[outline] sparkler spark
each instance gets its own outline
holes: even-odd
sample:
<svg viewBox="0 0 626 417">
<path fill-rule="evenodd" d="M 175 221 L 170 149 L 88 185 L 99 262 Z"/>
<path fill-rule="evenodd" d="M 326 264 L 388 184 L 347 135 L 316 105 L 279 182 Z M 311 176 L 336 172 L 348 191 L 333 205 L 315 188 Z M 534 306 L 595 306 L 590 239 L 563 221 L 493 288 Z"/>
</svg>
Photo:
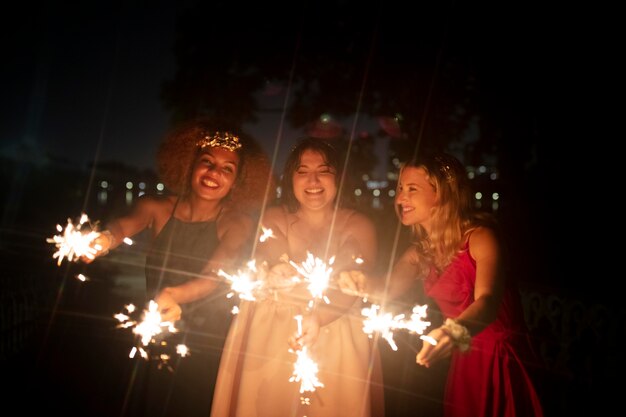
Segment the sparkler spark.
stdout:
<svg viewBox="0 0 626 417">
<path fill-rule="evenodd" d="M 272 229 L 261 226 L 263 232 L 259 239 L 260 242 L 265 242 L 267 239 L 272 238 L 276 238 L 274 237 Z"/>
<path fill-rule="evenodd" d="M 320 382 L 317 376 L 318 370 L 318 364 L 309 357 L 306 345 L 302 349 L 295 351 L 297 358 L 294 367 L 293 373 L 289 380 L 291 382 L 300 382 L 300 393 L 309 392 L 313 392 L 318 387 L 324 387 L 324 384 Z M 302 315 L 298 315 L 294 317 L 298 324 L 298 334 L 302 334 Z M 301 400 L 303 404 L 309 404 L 310 400 L 304 397 Z M 291 348 L 290 352 L 294 352 Z"/>
<path fill-rule="evenodd" d="M 45 239 L 50 243 L 54 243 L 58 250 L 53 254 L 53 258 L 58 258 L 57 264 L 60 266 L 64 258 L 67 258 L 70 262 L 78 259 L 83 256 L 85 256 L 90 259 L 94 259 L 99 249 L 91 245 L 94 240 L 100 235 L 96 227 L 91 224 L 87 215 L 83 213 L 80 218 L 76 227 L 69 217 L 65 229 L 61 225 L 57 224 L 56 228 L 61 234 Z M 82 230 L 84 225 L 88 225 L 88 230 Z"/>
<path fill-rule="evenodd" d="M 380 306 L 376 305 L 372 305 L 371 307 L 362 309 L 362 315 L 366 317 L 363 321 L 364 326 L 363 330 L 371 339 L 373 332 L 379 332 L 381 335 L 389 344 L 394 351 L 398 349 L 393 337 L 395 330 L 400 329 L 422 335 L 425 330 L 432 322 L 421 320 L 427 316 L 427 305 L 417 305 L 413 307 L 411 317 L 405 321 L 405 315 L 401 314 L 394 316 L 390 313 L 380 311 Z M 419 336 L 423 340 L 428 340 L 426 336 Z"/>
<path fill-rule="evenodd" d="M 56 229 L 60 234 L 46 239 L 48 243 L 54 243 L 58 250 L 53 254 L 53 258 L 58 258 L 57 264 L 60 266 L 65 257 L 71 262 L 76 261 L 82 257 L 85 257 L 91 260 L 95 259 L 96 254 L 104 248 L 94 241 L 102 234 L 98 229 L 98 221 L 94 224 L 91 223 L 87 214 L 82 213 L 76 226 L 69 217 L 65 229 L 61 225 L 57 224 Z M 122 240 L 128 245 L 132 245 L 133 241 L 127 237 Z"/>
<path fill-rule="evenodd" d="M 257 273 L 256 260 L 251 260 L 247 262 L 247 270 L 238 270 L 238 274 L 231 275 L 220 269 L 217 274 L 222 277 L 226 278 L 230 282 L 232 291 L 226 295 L 229 298 L 233 297 L 235 293 L 238 293 L 240 298 L 244 300 L 252 301 L 257 300 L 253 293 L 262 286 L 262 281 L 258 281 L 253 278 L 252 275 Z"/>
<path fill-rule="evenodd" d="M 307 288 L 314 299 L 322 299 L 327 305 L 331 302 L 325 294 L 328 287 L 333 268 L 328 266 L 334 264 L 335 256 L 331 257 L 328 263 L 326 263 L 319 258 L 315 257 L 309 252 L 307 251 L 307 259 L 299 265 L 290 260 L 288 261 L 305 279 L 309 284 Z"/>
<path fill-rule="evenodd" d="M 140 321 L 133 320 L 130 315 L 136 311 L 136 307 L 132 304 L 126 305 L 125 308 L 128 314 L 120 313 L 113 315 L 120 323 L 118 328 L 132 328 L 132 332 L 138 336 L 141 343 L 131 348 L 129 355 L 133 359 L 138 352 L 143 359 L 155 359 L 159 361 L 159 369 L 164 366 L 171 370 L 173 370 L 169 364 L 170 355 L 162 352 L 151 356 L 149 352 L 144 347 L 157 344 L 157 338 L 165 332 L 174 333 L 179 332 L 170 321 L 161 321 L 161 315 L 158 310 L 158 305 L 153 299 L 148 304 L 148 309 L 144 310 Z M 183 357 L 188 356 L 190 352 L 186 345 L 180 344 L 176 346 L 176 353 Z M 164 347 L 168 344 L 162 339 L 160 346 Z"/>
</svg>

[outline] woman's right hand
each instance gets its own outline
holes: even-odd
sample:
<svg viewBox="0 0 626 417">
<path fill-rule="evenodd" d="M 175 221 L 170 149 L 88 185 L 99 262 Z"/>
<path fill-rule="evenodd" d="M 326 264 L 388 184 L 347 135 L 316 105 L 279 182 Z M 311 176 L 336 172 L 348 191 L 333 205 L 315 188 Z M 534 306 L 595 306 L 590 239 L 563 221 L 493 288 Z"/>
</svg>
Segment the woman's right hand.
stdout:
<svg viewBox="0 0 626 417">
<path fill-rule="evenodd" d="M 182 314 L 182 309 L 181 307 L 168 292 L 167 289 L 165 289 L 159 293 L 155 299 L 155 301 L 158 305 L 158 309 L 161 315 L 161 321 L 166 321 L 173 322 L 180 319 Z"/>
<path fill-rule="evenodd" d="M 366 286 L 367 278 L 363 272 L 359 270 L 352 270 L 348 271 L 341 271 L 337 280 L 337 284 L 341 291 L 345 294 L 353 296 L 363 297 L 367 297 L 366 290 Z"/>
<path fill-rule="evenodd" d="M 271 291 L 289 291 L 295 286 L 299 279 L 296 271 L 293 266 L 287 263 L 278 263 L 270 268 L 267 274 L 266 281 L 267 288 Z"/>
<path fill-rule="evenodd" d="M 94 261 L 97 257 L 105 255 L 108 253 L 113 243 L 114 239 L 113 235 L 108 231 L 103 231 L 89 244 L 90 248 L 94 251 L 91 256 L 82 255 L 80 258 L 81 261 L 88 264 Z"/>
</svg>

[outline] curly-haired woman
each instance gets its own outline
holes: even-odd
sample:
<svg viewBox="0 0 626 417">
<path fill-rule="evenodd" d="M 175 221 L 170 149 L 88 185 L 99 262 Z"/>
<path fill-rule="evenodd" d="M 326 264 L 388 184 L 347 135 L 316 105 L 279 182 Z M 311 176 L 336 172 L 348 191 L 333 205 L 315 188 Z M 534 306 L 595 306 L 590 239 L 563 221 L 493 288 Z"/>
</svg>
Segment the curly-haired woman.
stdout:
<svg viewBox="0 0 626 417">
<path fill-rule="evenodd" d="M 168 371 L 152 372 L 146 381 L 140 407 L 137 412 L 158 415 L 209 415 L 214 383 L 224 338 L 231 319 L 230 306 L 225 294 L 228 289 L 216 274 L 218 270 L 233 267 L 250 255 L 246 252 L 252 242 L 256 228 L 256 217 L 260 212 L 268 181 L 272 181 L 271 166 L 256 144 L 230 132 L 217 130 L 207 121 L 195 120 L 172 131 L 161 144 L 157 155 L 158 169 L 162 179 L 172 194 L 161 196 L 144 195 L 139 199 L 129 214 L 109 222 L 99 241 L 101 246 L 100 255 L 117 246 L 125 239 L 149 228 L 152 237 L 146 260 L 145 274 L 148 299 L 155 299 L 161 310 L 181 309 L 178 303 L 184 303 L 184 308 L 176 313 L 183 320 L 176 325 L 182 331 L 181 340 L 191 349 L 191 355 L 180 361 L 172 375 Z"/>
</svg>

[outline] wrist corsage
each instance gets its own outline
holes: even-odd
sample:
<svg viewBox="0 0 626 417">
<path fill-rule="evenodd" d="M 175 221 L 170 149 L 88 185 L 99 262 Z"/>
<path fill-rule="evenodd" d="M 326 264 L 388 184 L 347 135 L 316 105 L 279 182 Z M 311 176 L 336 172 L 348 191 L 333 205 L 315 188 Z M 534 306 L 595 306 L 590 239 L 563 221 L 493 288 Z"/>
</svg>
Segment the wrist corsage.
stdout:
<svg viewBox="0 0 626 417">
<path fill-rule="evenodd" d="M 448 336 L 452 338 L 454 343 L 458 348 L 461 352 L 465 352 L 469 350 L 471 341 L 471 336 L 468 329 L 464 326 L 460 324 L 455 320 L 450 318 L 447 318 L 441 328 Z"/>
</svg>

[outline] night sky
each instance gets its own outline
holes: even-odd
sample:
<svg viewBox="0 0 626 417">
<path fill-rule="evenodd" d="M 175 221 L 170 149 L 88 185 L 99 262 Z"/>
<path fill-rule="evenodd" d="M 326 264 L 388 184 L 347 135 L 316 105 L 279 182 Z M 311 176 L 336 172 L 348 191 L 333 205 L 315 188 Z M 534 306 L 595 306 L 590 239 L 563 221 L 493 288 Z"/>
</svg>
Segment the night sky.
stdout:
<svg viewBox="0 0 626 417">
<path fill-rule="evenodd" d="M 17 144 L 25 144 L 34 158 L 49 155 L 55 158 L 63 158 L 84 166 L 91 161 L 119 161 L 134 166 L 152 168 L 156 146 L 167 126 L 167 116 L 158 99 L 160 83 L 174 72 L 173 44 L 175 19 L 178 9 L 172 1 L 170 5 L 140 6 L 134 3 L 126 5 L 110 2 L 77 3 L 71 7 L 60 2 L 47 2 L 42 8 L 20 10 L 10 18 L 11 33 L 2 40 L 8 44 L 9 60 L 5 57 L 2 72 L 6 85 L 0 101 L 2 110 L 2 152 L 10 154 L 16 151 Z"/>
</svg>

